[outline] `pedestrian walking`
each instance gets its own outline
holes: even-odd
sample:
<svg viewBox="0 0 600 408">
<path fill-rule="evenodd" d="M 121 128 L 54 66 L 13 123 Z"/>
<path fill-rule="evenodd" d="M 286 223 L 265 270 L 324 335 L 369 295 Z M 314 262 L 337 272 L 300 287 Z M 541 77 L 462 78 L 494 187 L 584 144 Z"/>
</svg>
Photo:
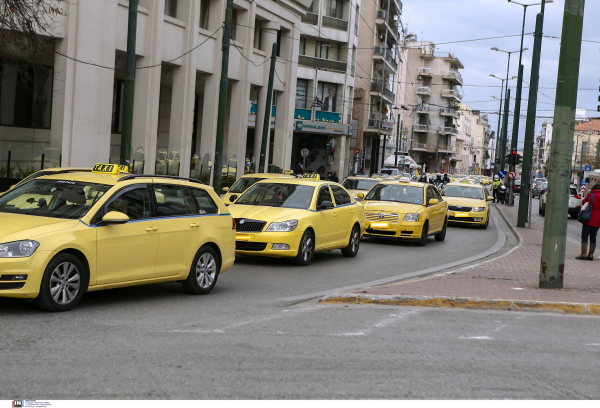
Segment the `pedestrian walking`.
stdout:
<svg viewBox="0 0 600 408">
<path fill-rule="evenodd" d="M 582 203 L 584 206 L 587 202 L 587 206 L 591 208 L 591 216 L 589 220 L 582 225 L 582 235 L 581 254 L 576 259 L 592 261 L 596 245 L 597 235 L 600 228 L 600 184 L 595 184 L 589 188 L 589 193 L 585 198 Z M 589 252 L 588 249 L 588 239 L 589 241 Z"/>
<path fill-rule="evenodd" d="M 302 175 L 304 173 L 304 169 L 302 165 L 302 164 L 301 160 L 297 165 L 294 171 L 295 175 Z"/>
<path fill-rule="evenodd" d="M 339 183 L 339 177 L 338 177 L 336 172 L 333 172 L 333 174 L 331 178 L 331 182 L 332 181 L 336 183 Z"/>
</svg>

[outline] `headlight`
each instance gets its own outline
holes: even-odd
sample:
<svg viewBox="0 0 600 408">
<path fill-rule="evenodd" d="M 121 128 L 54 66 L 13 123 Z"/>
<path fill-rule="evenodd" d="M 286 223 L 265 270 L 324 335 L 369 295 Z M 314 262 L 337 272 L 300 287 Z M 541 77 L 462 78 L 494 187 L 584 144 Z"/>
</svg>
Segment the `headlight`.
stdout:
<svg viewBox="0 0 600 408">
<path fill-rule="evenodd" d="M 269 232 L 289 232 L 295 230 L 298 224 L 298 220 L 290 220 L 286 221 L 280 222 L 275 222 L 270 224 L 266 231 Z"/>
<path fill-rule="evenodd" d="M 473 212 L 483 212 L 485 211 L 485 207 L 475 207 L 473 210 Z"/>
<path fill-rule="evenodd" d="M 409 213 L 405 215 L 404 220 L 404 221 L 409 222 L 418 222 L 419 220 L 419 213 Z"/>
<path fill-rule="evenodd" d="M 25 240 L 23 241 L 19 241 L 1 244 L 0 245 L 0 258 L 13 258 L 28 257 L 32 255 L 39 246 L 38 242 L 30 240 Z"/>
</svg>

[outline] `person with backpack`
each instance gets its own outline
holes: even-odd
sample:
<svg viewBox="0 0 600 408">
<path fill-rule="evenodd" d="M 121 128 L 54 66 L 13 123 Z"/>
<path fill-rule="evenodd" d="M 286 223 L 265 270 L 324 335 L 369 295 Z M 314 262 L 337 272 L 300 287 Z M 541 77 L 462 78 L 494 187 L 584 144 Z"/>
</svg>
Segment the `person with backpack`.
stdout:
<svg viewBox="0 0 600 408">
<path fill-rule="evenodd" d="M 590 189 L 588 194 L 582 202 L 583 206 L 587 203 L 588 207 L 580 213 L 580 222 L 583 222 L 582 231 L 582 235 L 581 254 L 575 259 L 584 260 L 594 260 L 593 256 L 596 246 L 597 235 L 600 228 L 600 184 L 594 184 Z M 588 238 L 589 240 L 589 252 L 588 249 Z M 588 216 L 589 214 L 589 220 L 587 220 Z"/>
</svg>

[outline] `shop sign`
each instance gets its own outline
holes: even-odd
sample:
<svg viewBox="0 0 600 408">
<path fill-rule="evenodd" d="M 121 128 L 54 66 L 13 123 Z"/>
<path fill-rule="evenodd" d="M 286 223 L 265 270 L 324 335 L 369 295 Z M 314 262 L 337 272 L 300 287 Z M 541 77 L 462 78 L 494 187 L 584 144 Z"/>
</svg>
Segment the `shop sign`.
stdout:
<svg viewBox="0 0 600 408">
<path fill-rule="evenodd" d="M 295 123 L 294 130 L 301 132 L 306 132 L 330 134 L 338 134 L 349 135 L 351 131 L 350 126 L 341 124 L 304 121 L 296 120 Z"/>
</svg>

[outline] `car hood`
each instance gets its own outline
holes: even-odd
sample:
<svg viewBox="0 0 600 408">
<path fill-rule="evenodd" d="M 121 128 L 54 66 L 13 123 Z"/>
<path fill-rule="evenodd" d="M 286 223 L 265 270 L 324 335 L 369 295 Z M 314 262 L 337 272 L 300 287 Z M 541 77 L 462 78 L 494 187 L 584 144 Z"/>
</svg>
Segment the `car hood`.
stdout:
<svg viewBox="0 0 600 408">
<path fill-rule="evenodd" d="M 234 218 L 241 218 L 266 221 L 269 222 L 280 220 L 286 220 L 306 214 L 309 210 L 277 207 L 232 204 L 228 206 L 228 210 Z"/>
<path fill-rule="evenodd" d="M 75 227 L 79 222 L 79 220 L 53 218 L 20 214 L 0 213 L 0 243 L 26 239 L 33 239 L 37 236 L 56 231 Z"/>
<path fill-rule="evenodd" d="M 396 202 L 374 201 L 368 200 L 370 201 L 362 201 L 366 212 L 376 212 L 397 213 L 401 214 L 421 212 L 424 208 L 422 205 L 418 204 L 400 203 Z"/>
<path fill-rule="evenodd" d="M 443 199 L 450 205 L 459 205 L 467 207 L 484 207 L 486 202 L 485 200 L 474 199 L 470 198 L 458 197 L 450 197 L 444 196 Z"/>
</svg>

